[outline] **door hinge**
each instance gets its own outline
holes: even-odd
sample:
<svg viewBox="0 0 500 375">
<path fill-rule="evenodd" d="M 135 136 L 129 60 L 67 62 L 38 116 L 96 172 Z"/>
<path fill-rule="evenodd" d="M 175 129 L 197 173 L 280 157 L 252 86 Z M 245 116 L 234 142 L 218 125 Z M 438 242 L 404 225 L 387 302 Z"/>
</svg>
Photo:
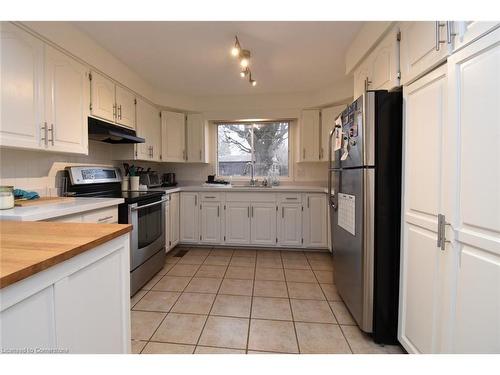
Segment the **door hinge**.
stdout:
<svg viewBox="0 0 500 375">
<path fill-rule="evenodd" d="M 160 110 L 159 115 L 160 119 L 162 117 L 161 112 Z"/>
<path fill-rule="evenodd" d="M 302 245 L 304 243 L 304 239 L 302 237 L 301 241 Z"/>
<path fill-rule="evenodd" d="M 397 73 L 397 78 L 400 79 L 401 79 L 401 73 L 400 69 Z"/>
<path fill-rule="evenodd" d="M 137 149 L 135 152 L 135 155 L 137 158 L 138 154 Z"/>
<path fill-rule="evenodd" d="M 224 241 L 226 241 L 226 236 L 224 236 Z"/>
<path fill-rule="evenodd" d="M 396 35 L 396 39 L 397 41 L 401 41 L 401 31 L 399 31 Z"/>
<path fill-rule="evenodd" d="M 200 211 L 202 208 L 202 204 L 200 204 Z"/>
<path fill-rule="evenodd" d="M 89 106 L 89 110 L 92 111 L 92 103 L 90 103 Z"/>
<path fill-rule="evenodd" d="M 276 243 L 278 243 L 278 238 L 276 236 Z"/>
<path fill-rule="evenodd" d="M 169 247 L 171 245 L 171 241 L 169 241 Z"/>
<path fill-rule="evenodd" d="M 137 99 L 134 99 L 134 104 L 137 105 Z"/>
<path fill-rule="evenodd" d="M 276 206 L 276 211 L 278 211 L 278 206 Z"/>
<path fill-rule="evenodd" d="M 224 205 L 224 210 L 226 210 L 226 205 Z"/>
<path fill-rule="evenodd" d="M 302 205 L 301 210 L 304 211 L 304 207 Z"/>
<path fill-rule="evenodd" d="M 92 81 L 92 74 L 90 71 L 89 76 L 89 81 Z"/>
<path fill-rule="evenodd" d="M 451 242 L 448 240 L 446 240 L 446 225 L 450 225 L 450 223 L 448 223 L 447 224 L 445 215 L 441 214 L 438 214 L 438 218 L 437 239 L 437 247 L 444 251 L 446 242 Z"/>
<path fill-rule="evenodd" d="M 200 234 L 200 242 L 202 240 L 202 236 Z"/>
</svg>

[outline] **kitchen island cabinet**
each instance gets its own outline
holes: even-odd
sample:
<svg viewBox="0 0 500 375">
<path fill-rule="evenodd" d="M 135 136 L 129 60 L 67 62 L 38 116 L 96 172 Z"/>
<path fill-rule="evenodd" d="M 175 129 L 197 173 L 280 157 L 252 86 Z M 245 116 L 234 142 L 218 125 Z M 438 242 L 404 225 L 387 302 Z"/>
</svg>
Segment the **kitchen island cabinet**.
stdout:
<svg viewBox="0 0 500 375">
<path fill-rule="evenodd" d="M 0 222 L 0 302 L 0 349 L 5 353 L 130 353 L 130 284 L 129 237 L 131 225 L 35 222 L 4 222 Z"/>
</svg>

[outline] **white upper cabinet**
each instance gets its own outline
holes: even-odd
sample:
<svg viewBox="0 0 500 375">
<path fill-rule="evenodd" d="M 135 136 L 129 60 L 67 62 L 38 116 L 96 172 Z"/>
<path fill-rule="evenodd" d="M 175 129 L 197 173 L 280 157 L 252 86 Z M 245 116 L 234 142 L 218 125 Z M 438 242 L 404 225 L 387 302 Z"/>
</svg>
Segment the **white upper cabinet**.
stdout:
<svg viewBox="0 0 500 375">
<path fill-rule="evenodd" d="M 86 67 L 75 60 L 32 36 L 14 25 L 2 21 L 1 26 L 1 64 L 2 68 L 1 87 L 1 115 L 0 146 L 84 154 L 88 151 L 87 119 L 88 113 L 89 93 L 88 80 Z"/>
<path fill-rule="evenodd" d="M 277 243 L 276 230 L 276 204 L 273 202 L 259 202 L 251 204 L 251 243 L 258 245 L 274 245 Z"/>
<path fill-rule="evenodd" d="M 201 163 L 206 162 L 205 140 L 206 138 L 206 128 L 201 114 L 187 114 L 186 119 L 186 143 L 187 153 L 186 157 L 188 162 L 192 162 Z"/>
<path fill-rule="evenodd" d="M 172 162 L 186 162 L 185 129 L 185 114 L 176 112 L 162 111 L 161 114 L 161 131 L 162 153 L 162 160 Z"/>
<path fill-rule="evenodd" d="M 45 46 L 45 116 L 48 128 L 48 148 L 55 151 L 88 154 L 88 141 L 89 89 L 88 71 L 86 67 L 68 56 L 49 46 Z"/>
<path fill-rule="evenodd" d="M 136 159 L 145 160 L 160 161 L 161 153 L 161 122 L 159 109 L 142 99 L 138 98 L 137 101 L 137 121 L 136 125 L 137 131 L 137 135 L 145 139 L 145 143 L 140 143 L 136 145 Z"/>
<path fill-rule="evenodd" d="M 447 42 L 447 31 L 449 23 L 442 21 L 409 21 L 400 23 L 401 37 L 400 51 L 402 84 L 404 85 L 409 83 L 441 63 L 446 59 L 451 50 L 451 41 Z"/>
<path fill-rule="evenodd" d="M 325 194 L 305 194 L 303 199 L 304 205 L 303 226 L 304 246 L 312 248 L 324 248 L 328 247 L 327 222 L 328 224 L 327 215 L 327 202 Z"/>
<path fill-rule="evenodd" d="M 136 122 L 136 99 L 134 93 L 120 86 L 116 86 L 116 120 L 117 124 L 125 126 L 131 128 L 135 128 Z"/>
<path fill-rule="evenodd" d="M 341 112 L 345 109 L 346 105 L 341 105 L 337 106 L 331 107 L 321 109 L 321 126 L 320 149 L 320 161 L 329 161 L 329 139 L 330 131 L 334 129 L 335 124 L 335 120 Z"/>
<path fill-rule="evenodd" d="M 303 110 L 300 123 L 300 161 L 319 161 L 320 157 L 320 148 L 319 144 L 320 134 L 320 109 L 314 109 L 312 110 Z"/>
<path fill-rule="evenodd" d="M 1 72 L 1 103 L 0 146 L 36 149 L 44 146 L 45 128 L 43 113 L 43 72 L 44 46 L 42 42 L 12 24 L 5 22 L 0 22 Z"/>
<path fill-rule="evenodd" d="M 109 121 L 114 122 L 116 118 L 115 86 L 113 82 L 100 74 L 92 71 L 91 76 L 91 115 Z"/>
<path fill-rule="evenodd" d="M 123 126 L 131 128 L 135 128 L 136 118 L 136 101 L 134 93 L 116 84 L 109 79 L 98 73 L 93 71 L 91 74 L 91 115 L 117 124 Z"/>
<path fill-rule="evenodd" d="M 366 90 L 390 90 L 400 86 L 400 41 L 399 27 L 396 26 L 390 30 L 384 38 L 377 44 L 373 50 L 360 64 L 354 71 L 354 99 L 358 99 Z"/>
</svg>

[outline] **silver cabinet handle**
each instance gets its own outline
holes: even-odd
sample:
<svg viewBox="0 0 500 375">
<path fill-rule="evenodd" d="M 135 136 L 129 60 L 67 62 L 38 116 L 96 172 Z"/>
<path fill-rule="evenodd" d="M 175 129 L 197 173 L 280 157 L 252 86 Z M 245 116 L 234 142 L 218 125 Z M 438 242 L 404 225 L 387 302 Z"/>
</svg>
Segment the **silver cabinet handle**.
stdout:
<svg viewBox="0 0 500 375">
<path fill-rule="evenodd" d="M 453 29 L 453 21 L 448 21 L 446 22 L 447 34 L 447 43 L 451 45 L 452 43 L 452 37 L 456 36 L 457 34 L 458 33 L 454 33 L 452 29 Z"/>
<path fill-rule="evenodd" d="M 435 46 L 435 50 L 438 51 L 440 50 L 440 44 L 445 43 L 445 41 L 441 40 L 440 37 L 440 29 L 445 26 L 445 24 L 440 22 L 441 21 L 436 21 L 435 24 L 435 41 L 436 45 Z"/>
<path fill-rule="evenodd" d="M 113 118 L 116 119 L 117 115 L 117 104 L 115 104 L 117 103 L 113 104 Z"/>
<path fill-rule="evenodd" d="M 365 92 L 369 90 L 369 86 L 371 85 L 372 81 L 370 81 L 368 77 L 366 77 L 364 83 L 364 90 Z"/>
<path fill-rule="evenodd" d="M 297 198 L 295 197 L 287 197 L 284 199 L 289 200 L 297 200 Z"/>
<path fill-rule="evenodd" d="M 249 219 L 250 216 L 250 206 L 248 206 L 247 209 L 247 215 Z"/>
<path fill-rule="evenodd" d="M 48 130 L 51 134 L 51 139 L 49 140 L 51 143 L 53 147 L 54 145 L 54 124 L 51 124 L 50 128 Z"/>
<path fill-rule="evenodd" d="M 303 147 L 303 159 L 305 159 L 306 151 L 305 147 L 304 149 Z"/>
<path fill-rule="evenodd" d="M 217 197 L 213 196 L 206 196 L 203 198 L 208 199 L 214 199 Z"/>
<path fill-rule="evenodd" d="M 310 197 L 307 197 L 307 208 L 311 207 L 310 206 Z"/>
<path fill-rule="evenodd" d="M 41 140 L 43 140 L 46 147 L 47 147 L 48 143 L 48 131 L 47 122 L 42 123 L 44 124 L 41 128 L 41 129 L 44 133 L 43 139 L 42 137 Z"/>
<path fill-rule="evenodd" d="M 199 155 L 200 155 L 199 158 L 201 162 L 202 159 L 202 151 L 200 148 Z"/>
<path fill-rule="evenodd" d="M 252 205 L 251 210 L 251 216 L 253 219 L 254 215 L 254 208 Z"/>
<path fill-rule="evenodd" d="M 217 217 L 221 216 L 220 215 L 220 206 L 217 206 Z"/>
<path fill-rule="evenodd" d="M 113 218 L 113 216 L 105 216 L 107 217 L 100 218 L 99 217 L 98 222 L 106 221 Z"/>
<path fill-rule="evenodd" d="M 284 218 L 284 207 L 282 207 L 282 218 Z"/>
<path fill-rule="evenodd" d="M 122 107 L 121 103 L 118 107 L 118 118 L 121 119 L 122 119 Z"/>
<path fill-rule="evenodd" d="M 197 195 L 195 195 L 195 206 L 197 206 Z"/>
</svg>

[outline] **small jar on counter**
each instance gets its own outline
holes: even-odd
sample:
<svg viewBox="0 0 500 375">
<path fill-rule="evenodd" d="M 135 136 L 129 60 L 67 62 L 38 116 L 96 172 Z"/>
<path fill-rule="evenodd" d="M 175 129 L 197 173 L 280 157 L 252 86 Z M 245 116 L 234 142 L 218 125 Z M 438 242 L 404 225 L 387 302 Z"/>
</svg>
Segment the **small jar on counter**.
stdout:
<svg viewBox="0 0 500 375">
<path fill-rule="evenodd" d="M 13 190 L 14 190 L 13 186 L 0 186 L 0 209 L 10 209 L 14 207 L 14 195 Z"/>
</svg>

